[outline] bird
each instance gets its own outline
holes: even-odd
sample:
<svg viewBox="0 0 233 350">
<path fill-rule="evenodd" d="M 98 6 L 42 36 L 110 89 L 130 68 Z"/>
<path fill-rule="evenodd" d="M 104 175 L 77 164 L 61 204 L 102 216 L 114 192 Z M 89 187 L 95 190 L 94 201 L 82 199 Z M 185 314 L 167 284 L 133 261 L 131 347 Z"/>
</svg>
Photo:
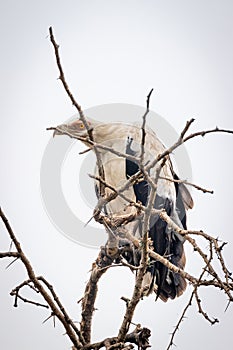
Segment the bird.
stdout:
<svg viewBox="0 0 233 350">
<path fill-rule="evenodd" d="M 80 138 L 89 147 L 93 149 L 92 143 L 86 141 L 89 135 L 95 143 L 104 147 L 98 149 L 98 156 L 101 160 L 104 176 L 104 181 L 110 186 L 105 189 L 105 196 L 112 192 L 111 187 L 117 190 L 123 186 L 131 177 L 139 172 L 140 166 L 138 160 L 142 153 L 142 131 L 145 135 L 143 158 L 143 162 L 146 166 L 167 149 L 152 129 L 147 126 L 143 129 L 139 123 L 111 122 L 100 122 L 87 117 L 84 122 L 80 119 L 76 118 L 70 122 L 59 125 L 55 128 L 54 135 L 66 134 L 72 137 Z M 158 178 L 156 186 L 156 195 L 152 208 L 165 210 L 168 216 L 182 229 L 187 229 L 186 211 L 192 208 L 194 203 L 190 193 L 186 186 L 182 183 L 174 170 L 171 159 L 168 155 L 162 167 L 159 162 L 148 170 L 150 178 Z M 185 238 L 175 231 L 156 213 L 151 215 L 149 233 L 149 238 L 152 243 L 152 250 L 164 257 L 179 268 L 184 269 L 186 262 L 184 247 Z M 149 295 L 154 291 L 161 300 L 165 302 L 169 299 L 173 299 L 182 295 L 186 288 L 186 281 L 181 275 L 170 270 L 159 261 L 151 259 L 143 280 L 144 295 Z M 106 214 L 119 217 L 124 215 L 131 214 L 136 211 L 135 207 L 129 204 L 126 198 L 135 203 L 139 203 L 143 206 L 147 207 L 151 189 L 151 185 L 146 177 L 141 175 L 137 181 L 123 190 L 124 198 L 118 196 L 106 204 L 104 208 Z M 125 224 L 125 228 L 138 238 L 142 238 L 142 224 L 140 219 L 136 217 L 131 221 Z M 129 262 L 137 266 L 141 262 L 137 252 Z M 101 196 L 100 182 L 96 180 L 95 185 L 97 197 Z M 96 165 L 96 172 L 98 175 L 98 169 Z M 111 148 L 117 152 L 111 152 Z M 160 169 L 158 177 L 158 169 Z"/>
</svg>

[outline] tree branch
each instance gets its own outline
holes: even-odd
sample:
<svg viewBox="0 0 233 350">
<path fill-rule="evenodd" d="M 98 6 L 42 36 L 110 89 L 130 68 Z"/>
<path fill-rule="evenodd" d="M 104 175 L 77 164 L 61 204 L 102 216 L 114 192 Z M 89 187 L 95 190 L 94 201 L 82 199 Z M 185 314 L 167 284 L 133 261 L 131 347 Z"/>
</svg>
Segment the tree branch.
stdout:
<svg viewBox="0 0 233 350">
<path fill-rule="evenodd" d="M 84 339 L 86 344 L 90 343 L 91 339 L 92 319 L 95 308 L 94 307 L 97 294 L 98 290 L 98 282 L 101 277 L 106 271 L 108 269 L 103 269 L 102 266 L 103 262 L 100 253 L 97 261 L 93 264 L 90 277 L 85 289 L 84 296 L 82 299 L 82 317 L 80 325 L 80 330 L 81 334 Z M 107 260 L 104 261 L 104 266 L 109 266 L 112 262 Z"/>
<path fill-rule="evenodd" d="M 0 258 L 11 257 L 19 258 L 20 256 L 18 252 L 0 252 Z"/>
<path fill-rule="evenodd" d="M 194 121 L 194 119 L 190 119 L 192 120 L 187 121 L 185 128 L 183 130 L 180 135 L 179 139 L 169 148 L 165 150 L 162 154 L 158 155 L 156 159 L 155 160 L 150 162 L 145 168 L 147 171 L 152 168 L 162 159 L 171 153 L 182 144 L 193 138 L 200 136 L 204 137 L 207 134 L 219 132 L 233 134 L 233 130 L 224 129 L 220 129 L 217 127 L 213 129 L 197 132 L 185 137 L 184 136 L 190 126 Z"/>
<path fill-rule="evenodd" d="M 147 97 L 146 106 L 146 110 L 142 118 L 143 122 L 142 121 L 141 132 L 142 130 L 141 146 L 140 163 L 143 164 L 144 162 L 145 144 L 146 136 L 146 132 L 145 128 L 146 124 L 146 118 L 149 112 L 150 104 L 150 98 L 153 91 L 153 89 L 151 89 Z"/>
<path fill-rule="evenodd" d="M 159 178 L 162 179 L 172 182 L 177 183 L 181 183 L 186 185 L 191 186 L 197 189 L 198 190 L 202 191 L 204 193 L 208 193 L 213 194 L 214 192 L 213 190 L 209 190 L 192 183 L 189 182 L 185 180 L 175 179 L 167 177 L 160 176 Z"/>
<path fill-rule="evenodd" d="M 33 283 L 35 288 L 37 289 L 44 299 L 52 311 L 53 315 L 57 317 L 65 328 L 67 334 L 71 341 L 78 350 L 82 345 L 79 339 L 70 325 L 69 325 L 61 311 L 55 304 L 50 296 L 39 281 L 35 274 L 32 266 L 30 262 L 24 253 L 19 242 L 16 237 L 9 223 L 7 218 L 0 207 L 0 216 L 11 239 L 14 244 L 17 251 L 19 255 L 20 259 L 25 267 L 29 278 L 32 283 Z"/>
</svg>

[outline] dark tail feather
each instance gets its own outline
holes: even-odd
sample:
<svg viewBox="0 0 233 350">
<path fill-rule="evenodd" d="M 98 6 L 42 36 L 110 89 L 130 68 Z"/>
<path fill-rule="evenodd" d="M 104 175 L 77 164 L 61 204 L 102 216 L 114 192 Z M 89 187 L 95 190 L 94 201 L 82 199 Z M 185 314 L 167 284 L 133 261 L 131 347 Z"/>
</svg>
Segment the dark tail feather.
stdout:
<svg viewBox="0 0 233 350">
<path fill-rule="evenodd" d="M 153 242 L 154 250 L 157 253 L 166 258 L 173 264 L 183 269 L 185 265 L 185 256 L 183 246 L 183 238 L 169 229 L 166 222 L 162 220 L 159 216 L 155 216 L 151 224 L 150 235 Z M 153 264 L 153 268 L 149 272 L 153 273 L 151 279 L 157 284 L 157 298 L 160 297 L 163 301 L 167 301 L 168 298 L 174 299 L 176 296 L 180 296 L 186 288 L 186 282 L 183 277 L 178 274 L 168 270 L 168 268 L 156 260 Z M 171 215 L 173 203 L 168 199 L 156 195 L 155 208 L 159 209 L 164 208 L 169 216 Z"/>
</svg>

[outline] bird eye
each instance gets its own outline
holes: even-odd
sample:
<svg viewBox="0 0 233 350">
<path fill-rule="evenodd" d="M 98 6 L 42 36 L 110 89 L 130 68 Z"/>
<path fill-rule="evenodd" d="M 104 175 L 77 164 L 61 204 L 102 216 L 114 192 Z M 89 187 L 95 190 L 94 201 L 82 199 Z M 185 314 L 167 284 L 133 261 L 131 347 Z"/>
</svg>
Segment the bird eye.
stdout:
<svg viewBox="0 0 233 350">
<path fill-rule="evenodd" d="M 83 129 L 84 128 L 84 124 L 80 124 L 80 128 Z"/>
</svg>

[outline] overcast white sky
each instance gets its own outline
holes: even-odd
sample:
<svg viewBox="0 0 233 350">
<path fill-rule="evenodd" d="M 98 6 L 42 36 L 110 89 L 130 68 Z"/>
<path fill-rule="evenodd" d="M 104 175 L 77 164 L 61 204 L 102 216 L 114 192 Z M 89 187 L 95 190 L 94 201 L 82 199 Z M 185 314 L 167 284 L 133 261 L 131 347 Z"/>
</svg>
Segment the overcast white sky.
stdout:
<svg viewBox="0 0 233 350">
<path fill-rule="evenodd" d="M 45 128 L 62 123 L 76 112 L 61 86 L 52 48 L 48 38 L 48 27 L 52 25 L 58 42 L 66 75 L 71 89 L 84 109 L 96 110 L 98 105 L 121 104 L 144 106 L 146 96 L 151 88 L 155 89 L 151 102 L 151 109 L 165 120 L 179 133 L 188 118 L 196 118 L 193 130 L 208 129 L 216 126 L 233 129 L 232 111 L 233 107 L 233 5 L 230 0 L 162 1 L 115 0 L 83 1 L 50 1 L 43 2 L 11 0 L 0 4 L 0 17 L 1 62 L 0 66 L 1 156 L 1 206 L 9 218 L 26 254 L 31 260 L 37 274 L 45 276 L 55 288 L 73 318 L 79 322 L 80 307 L 76 302 L 82 296 L 89 269 L 97 254 L 97 250 L 79 245 L 63 236 L 47 215 L 42 199 L 40 187 L 41 162 L 51 135 Z M 192 164 L 192 177 L 194 182 L 214 190 L 214 195 L 192 192 L 196 207 L 189 215 L 189 228 L 202 229 L 229 242 L 225 252 L 229 267 L 233 269 L 232 253 L 233 243 L 231 222 L 232 212 L 232 154 L 233 138 L 229 135 L 212 135 L 202 139 L 190 141 L 186 148 Z M 13 308 L 13 299 L 9 295 L 10 290 L 26 278 L 23 266 L 18 262 L 5 271 L 7 261 L 0 261 L 0 343 L 2 348 L 11 350 L 70 349 L 70 344 L 58 322 L 55 330 L 51 321 L 41 324 L 49 316 L 47 311 L 22 303 L 17 309 Z M 198 314 L 195 306 L 190 309 L 175 340 L 178 350 L 210 349 L 229 349 L 233 341 L 232 324 L 232 307 L 224 312 L 228 300 L 217 292 L 204 290 L 202 295 L 203 305 L 209 314 L 220 319 L 220 323 L 212 327 Z M 113 269 L 101 280 L 94 322 L 94 340 L 115 334 L 121 320 L 125 306 L 119 297 L 131 295 L 134 278 L 130 271 Z M 190 294 L 189 288 L 183 297 L 165 304 L 160 301 L 154 302 L 154 297 L 146 298 L 135 313 L 134 322 L 153 329 L 152 345 L 155 350 L 165 349 L 171 332 Z M 87 169 L 82 157 L 73 157 L 79 146 L 74 146 L 67 157 L 62 170 L 62 184 L 65 196 L 71 206 L 76 202 L 70 195 L 69 181 L 75 181 L 71 171 L 73 161 L 77 161 L 73 169 Z M 187 247 L 188 262 L 187 269 L 192 273 L 197 272 L 199 265 L 193 252 Z M 0 251 L 8 250 L 10 242 L 1 224 Z M 77 199 L 76 206 L 85 207 L 85 194 Z M 92 228 L 87 227 L 83 232 L 87 234 Z M 126 118 L 119 114 L 119 120 Z"/>
</svg>

